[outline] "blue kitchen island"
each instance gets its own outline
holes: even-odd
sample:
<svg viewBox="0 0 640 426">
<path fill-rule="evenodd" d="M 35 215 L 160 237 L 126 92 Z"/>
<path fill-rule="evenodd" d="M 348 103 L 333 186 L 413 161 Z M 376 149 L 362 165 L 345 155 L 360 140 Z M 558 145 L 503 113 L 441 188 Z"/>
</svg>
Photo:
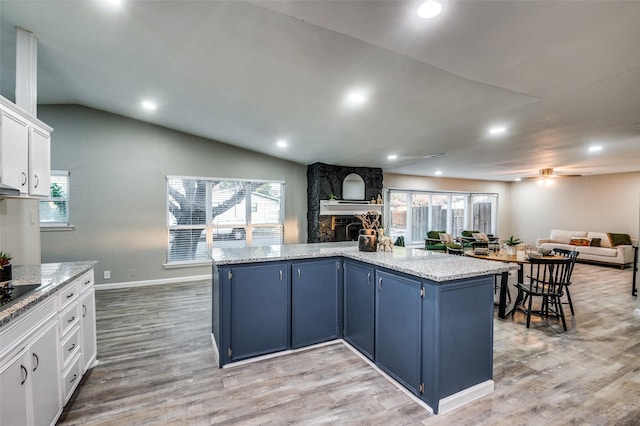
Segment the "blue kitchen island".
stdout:
<svg viewBox="0 0 640 426">
<path fill-rule="evenodd" d="M 333 340 L 340 339 L 358 351 L 427 405 L 436 413 L 447 411 L 493 391 L 493 288 L 495 275 L 517 269 L 517 265 L 468 258 L 396 246 L 393 252 L 360 252 L 354 242 L 270 246 L 213 250 L 213 299 L 212 334 L 219 367 L 263 355 L 291 350 Z"/>
</svg>

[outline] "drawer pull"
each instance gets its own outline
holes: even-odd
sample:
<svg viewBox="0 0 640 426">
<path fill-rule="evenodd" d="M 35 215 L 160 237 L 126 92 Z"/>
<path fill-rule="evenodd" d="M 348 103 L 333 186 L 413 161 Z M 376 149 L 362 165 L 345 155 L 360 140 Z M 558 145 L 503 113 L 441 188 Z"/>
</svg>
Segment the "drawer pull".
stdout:
<svg viewBox="0 0 640 426">
<path fill-rule="evenodd" d="M 71 293 L 67 295 L 66 298 L 68 299 L 73 297 L 74 295 L 74 293 Z"/>
<path fill-rule="evenodd" d="M 78 377 L 77 373 L 76 375 L 75 373 L 71 379 L 70 379 L 69 383 L 73 383 Z"/>
<path fill-rule="evenodd" d="M 91 280 L 87 280 L 84 284 L 85 285 L 87 285 L 91 283 Z"/>
<path fill-rule="evenodd" d="M 69 347 L 68 351 L 70 352 L 74 350 L 76 346 L 76 344 L 74 343 Z"/>
<path fill-rule="evenodd" d="M 72 316 L 68 321 L 68 323 L 70 323 L 74 321 L 76 319 L 75 316 Z"/>
<path fill-rule="evenodd" d="M 35 365 L 32 371 L 36 371 L 39 365 L 39 358 L 36 353 L 32 353 L 33 358 L 35 363 Z"/>
<path fill-rule="evenodd" d="M 26 381 L 28 376 L 28 372 L 24 365 L 21 365 L 21 371 L 24 373 L 23 378 L 21 382 L 21 386 L 22 384 L 23 386 Z"/>
<path fill-rule="evenodd" d="M 86 317 L 87 312 L 87 308 L 86 305 L 83 304 L 82 307 L 83 312 L 82 315 L 83 318 Z"/>
</svg>

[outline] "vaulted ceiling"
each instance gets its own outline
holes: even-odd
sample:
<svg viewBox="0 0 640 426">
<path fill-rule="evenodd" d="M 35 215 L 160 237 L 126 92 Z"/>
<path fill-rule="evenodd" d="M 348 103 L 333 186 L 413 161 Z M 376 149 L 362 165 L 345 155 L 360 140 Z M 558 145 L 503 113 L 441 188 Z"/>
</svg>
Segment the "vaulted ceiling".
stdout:
<svg viewBox="0 0 640 426">
<path fill-rule="evenodd" d="M 505 180 L 537 175 L 539 169 L 552 167 L 559 174 L 596 174 L 640 171 L 640 1 L 506 1 L 448 0 L 440 16 L 424 21 L 414 14 L 420 2 L 407 0 L 303 1 L 165 1 L 123 0 L 119 8 L 102 0 L 69 1 L 0 0 L 0 92 L 13 100 L 15 88 L 16 25 L 34 33 L 38 39 L 38 104 L 80 104 L 302 163 L 322 162 L 339 165 L 381 167 L 386 172 L 433 176 L 438 170 L 446 177 Z M 363 105 L 351 105 L 344 99 L 349 91 L 357 89 L 367 98 Z M 152 99 L 158 106 L 154 113 L 140 109 L 142 99 Z M 491 126 L 504 126 L 505 133 L 490 135 Z M 287 140 L 287 148 L 275 146 L 279 139 Z M 589 147 L 601 146 L 600 152 L 589 152 Z"/>
</svg>

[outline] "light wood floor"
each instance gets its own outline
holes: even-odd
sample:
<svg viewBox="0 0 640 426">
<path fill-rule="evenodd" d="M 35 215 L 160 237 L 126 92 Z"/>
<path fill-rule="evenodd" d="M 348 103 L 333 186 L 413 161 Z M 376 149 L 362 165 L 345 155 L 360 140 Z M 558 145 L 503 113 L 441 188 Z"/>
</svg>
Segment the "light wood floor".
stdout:
<svg viewBox="0 0 640 426">
<path fill-rule="evenodd" d="M 565 334 L 559 322 L 534 319 L 530 330 L 525 328 L 523 315 L 517 313 L 514 320 L 495 320 L 494 369 L 495 393 L 448 413 L 437 415 L 430 414 L 378 374 L 341 343 L 229 369 L 215 368 L 210 341 L 210 282 L 198 282 L 96 292 L 99 365 L 94 368 L 61 425 L 206 425 L 211 424 L 244 425 L 281 424 L 300 425 L 348 424 L 353 425 L 526 425 L 579 425 L 640 424 L 640 318 L 633 316 L 637 298 L 630 296 L 631 271 L 577 263 L 574 273 L 572 292 L 576 314 L 568 323 L 569 330 Z"/>
</svg>

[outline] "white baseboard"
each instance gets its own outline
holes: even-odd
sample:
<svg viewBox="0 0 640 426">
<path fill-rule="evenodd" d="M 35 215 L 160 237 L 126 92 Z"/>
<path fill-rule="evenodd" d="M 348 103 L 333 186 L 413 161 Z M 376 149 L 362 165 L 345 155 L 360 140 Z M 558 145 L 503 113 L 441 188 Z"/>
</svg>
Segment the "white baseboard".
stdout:
<svg viewBox="0 0 640 426">
<path fill-rule="evenodd" d="M 442 399 L 439 402 L 439 415 L 455 409 L 463 405 L 487 395 L 493 392 L 495 385 L 493 380 L 488 380 Z"/>
<path fill-rule="evenodd" d="M 96 291 L 103 290 L 128 288 L 148 286 L 157 285 L 177 283 L 192 281 L 211 280 L 211 274 L 202 275 L 181 277 L 139 281 L 123 282 L 119 283 L 99 284 L 95 284 L 94 287 Z"/>
</svg>

